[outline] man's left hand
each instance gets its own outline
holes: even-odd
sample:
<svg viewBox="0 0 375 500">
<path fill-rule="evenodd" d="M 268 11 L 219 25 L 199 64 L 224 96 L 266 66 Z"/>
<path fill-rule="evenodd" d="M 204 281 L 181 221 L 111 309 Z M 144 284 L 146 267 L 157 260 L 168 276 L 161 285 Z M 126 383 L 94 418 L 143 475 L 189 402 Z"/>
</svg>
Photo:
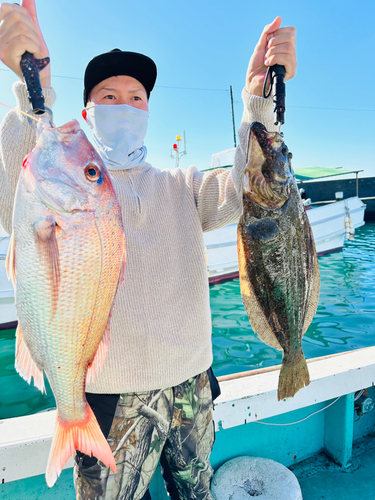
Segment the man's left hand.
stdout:
<svg viewBox="0 0 375 500">
<path fill-rule="evenodd" d="M 296 30 L 294 27 L 286 27 L 280 28 L 281 22 L 281 18 L 277 17 L 273 22 L 265 27 L 250 60 L 246 77 L 246 82 L 245 89 L 251 94 L 261 96 L 263 95 L 263 87 L 266 74 L 268 67 L 277 64 L 285 66 L 285 81 L 294 77 L 296 73 L 297 62 L 296 57 L 296 46 L 295 42 Z"/>
</svg>

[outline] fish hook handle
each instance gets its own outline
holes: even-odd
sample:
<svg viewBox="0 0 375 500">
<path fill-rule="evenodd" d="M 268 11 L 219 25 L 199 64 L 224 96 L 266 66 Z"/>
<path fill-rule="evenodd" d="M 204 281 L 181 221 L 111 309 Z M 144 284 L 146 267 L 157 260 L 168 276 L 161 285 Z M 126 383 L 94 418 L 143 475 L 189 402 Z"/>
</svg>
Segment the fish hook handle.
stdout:
<svg viewBox="0 0 375 500">
<path fill-rule="evenodd" d="M 52 111 L 48 108 L 45 107 L 40 78 L 39 71 L 48 65 L 50 61 L 49 57 L 41 59 L 37 59 L 30 53 L 27 50 L 22 56 L 20 64 L 23 76 L 26 84 L 29 100 L 32 106 L 32 113 L 36 115 L 41 115 L 47 112 L 50 116 L 50 120 L 52 123 Z"/>
<path fill-rule="evenodd" d="M 285 111 L 285 99 L 286 93 L 284 80 L 285 74 L 285 67 L 281 65 L 273 65 L 268 68 L 263 88 L 263 97 L 268 99 L 272 92 L 273 95 L 274 111 L 274 125 L 279 126 L 285 123 L 284 117 Z M 266 90 L 267 82 L 270 77 L 270 87 L 267 95 Z"/>
</svg>

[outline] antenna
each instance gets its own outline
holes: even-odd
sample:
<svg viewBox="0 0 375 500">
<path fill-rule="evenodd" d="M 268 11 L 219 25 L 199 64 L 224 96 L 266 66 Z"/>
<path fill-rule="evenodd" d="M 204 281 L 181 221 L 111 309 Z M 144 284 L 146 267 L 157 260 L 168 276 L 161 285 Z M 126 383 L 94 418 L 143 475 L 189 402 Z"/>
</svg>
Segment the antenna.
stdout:
<svg viewBox="0 0 375 500">
<path fill-rule="evenodd" d="M 180 157 L 187 154 L 186 145 L 186 140 L 185 131 L 183 132 L 184 140 L 184 150 L 180 152 L 180 148 L 181 136 L 179 135 L 176 136 L 176 142 L 178 143 L 173 144 L 173 148 L 171 150 L 171 157 L 176 159 L 175 169 L 176 168 L 180 167 L 179 166 Z"/>
<path fill-rule="evenodd" d="M 234 143 L 234 147 L 236 147 L 236 136 L 235 121 L 234 112 L 233 101 L 233 97 L 232 86 L 230 86 L 230 96 L 231 102 L 232 120 L 233 127 Z"/>
</svg>

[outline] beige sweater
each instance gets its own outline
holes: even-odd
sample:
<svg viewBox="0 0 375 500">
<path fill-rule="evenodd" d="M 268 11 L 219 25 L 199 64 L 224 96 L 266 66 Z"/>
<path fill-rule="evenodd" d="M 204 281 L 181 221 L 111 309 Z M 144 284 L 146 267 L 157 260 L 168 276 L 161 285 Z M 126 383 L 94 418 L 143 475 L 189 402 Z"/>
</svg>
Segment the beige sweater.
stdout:
<svg viewBox="0 0 375 500">
<path fill-rule="evenodd" d="M 237 148 L 234 167 L 201 173 L 193 166 L 187 169 L 161 170 L 146 163 L 130 170 L 109 172 L 121 206 L 127 247 L 125 282 L 116 295 L 112 317 L 110 348 L 101 375 L 86 388 L 88 392 L 109 393 L 137 392 L 172 387 L 209 368 L 212 362 L 211 319 L 207 270 L 203 234 L 239 220 L 242 208 L 242 180 L 245 163 L 245 149 L 251 122 L 260 121 L 272 131 L 272 101 L 251 95 L 243 90 L 244 112 L 239 134 L 240 144 Z M 12 111 L 6 115 L 0 129 L 0 223 L 7 232 L 11 232 L 12 207 L 18 176 L 24 157 L 35 146 L 35 133 L 20 112 Z M 26 111 L 30 108 L 24 83 L 18 82 L 12 86 L 17 99 L 17 107 Z M 45 90 L 46 105 L 51 108 L 55 98 L 54 90 Z"/>
</svg>

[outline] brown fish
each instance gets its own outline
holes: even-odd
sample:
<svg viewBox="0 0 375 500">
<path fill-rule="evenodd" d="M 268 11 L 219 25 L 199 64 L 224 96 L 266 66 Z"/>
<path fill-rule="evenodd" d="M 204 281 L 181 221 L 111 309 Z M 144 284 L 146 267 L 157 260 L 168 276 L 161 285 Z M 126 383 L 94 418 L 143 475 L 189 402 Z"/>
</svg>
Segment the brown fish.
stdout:
<svg viewBox="0 0 375 500">
<path fill-rule="evenodd" d="M 262 124 L 255 122 L 251 125 L 247 155 L 247 163 L 244 174 L 243 205 L 243 213 L 238 225 L 238 250 L 241 292 L 244 304 L 252 327 L 262 341 L 268 345 L 283 351 L 283 359 L 279 379 L 278 400 L 294 396 L 298 390 L 310 383 L 309 374 L 301 343 L 302 338 L 311 322 L 318 305 L 320 282 L 318 262 L 312 230 L 297 188 L 290 161 L 292 156 L 279 133 L 268 133 Z"/>
</svg>

